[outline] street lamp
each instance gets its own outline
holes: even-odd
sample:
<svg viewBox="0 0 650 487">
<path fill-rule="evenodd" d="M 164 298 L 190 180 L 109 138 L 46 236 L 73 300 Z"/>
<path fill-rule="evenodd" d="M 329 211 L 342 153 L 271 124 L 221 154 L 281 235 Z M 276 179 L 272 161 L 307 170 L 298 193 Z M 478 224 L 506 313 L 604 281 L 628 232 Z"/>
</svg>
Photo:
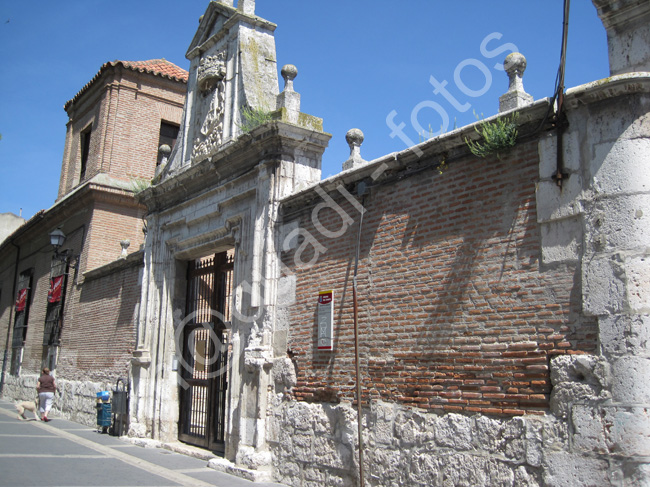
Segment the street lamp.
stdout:
<svg viewBox="0 0 650 487">
<path fill-rule="evenodd" d="M 60 228 L 57 228 L 49 234 L 50 238 L 50 243 L 54 248 L 55 254 L 58 254 L 58 249 L 62 246 L 65 241 L 66 237 Z"/>
<path fill-rule="evenodd" d="M 55 259 L 65 260 L 66 261 L 70 258 L 70 254 L 71 250 L 67 249 L 60 251 L 59 250 L 66 240 L 66 236 L 60 228 L 57 228 L 49 234 L 50 242 L 54 249 L 54 255 Z"/>
</svg>

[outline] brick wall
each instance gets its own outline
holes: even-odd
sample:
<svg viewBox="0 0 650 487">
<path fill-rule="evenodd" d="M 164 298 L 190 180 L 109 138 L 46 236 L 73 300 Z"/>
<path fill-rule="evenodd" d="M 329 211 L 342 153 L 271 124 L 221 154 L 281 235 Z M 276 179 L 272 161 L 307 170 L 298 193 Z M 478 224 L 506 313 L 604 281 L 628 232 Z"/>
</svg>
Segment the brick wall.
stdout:
<svg viewBox="0 0 650 487">
<path fill-rule="evenodd" d="M 85 271 L 107 264 L 119 258 L 122 250 L 120 243 L 123 240 L 129 240 L 130 244 L 127 250 L 129 254 L 137 251 L 144 240 L 144 235 L 142 231 L 143 223 L 142 218 L 145 212 L 144 208 L 133 203 L 133 206 L 126 206 L 109 201 L 102 200 L 93 202 L 93 211 L 88 234 L 88 257 L 82 268 Z"/>
<path fill-rule="evenodd" d="M 596 350 L 596 325 L 580 317 L 579 292 L 575 285 L 577 269 L 574 265 L 540 266 L 540 238 L 535 205 L 535 187 L 539 164 L 536 141 L 520 145 L 501 160 L 469 157 L 449 164 L 441 171 L 434 166 L 409 177 L 401 177 L 375 187 L 366 195 L 358 278 L 360 348 L 364 400 L 379 399 L 430 409 L 511 415 L 547 410 L 550 392 L 549 359 L 552 355 Z M 355 398 L 352 281 L 359 214 L 337 191 L 331 195 L 355 222 L 341 237 L 329 239 L 316 229 L 312 220 L 313 207 L 324 201 L 318 197 L 298 214 L 286 215 L 285 224 L 296 221 L 326 249 L 312 266 L 295 263 L 311 261 L 314 246 L 297 247 L 283 254 L 283 262 L 296 277 L 296 303 L 290 307 L 290 351 L 297 366 L 298 382 L 293 391 L 298 400 L 332 402 Z M 316 348 L 316 308 L 318 291 L 334 289 L 334 352 L 319 352 Z M 343 221 L 334 209 L 321 208 L 316 219 L 332 233 L 340 229 Z"/>
<path fill-rule="evenodd" d="M 95 279 L 85 281 L 82 286 L 73 290 L 71 297 L 72 304 L 68 309 L 61 338 L 62 344 L 57 370 L 58 375 L 70 381 L 103 381 L 114 382 L 119 376 L 128 377 L 131 353 L 135 346 L 135 323 L 140 295 L 140 284 L 139 277 L 142 267 L 141 262 L 133 264 Z"/>
<path fill-rule="evenodd" d="M 158 144 L 161 120 L 180 125 L 186 90 L 185 83 L 116 67 L 108 69 L 83 96 L 68 108 L 70 119 L 67 131 L 58 198 L 65 196 L 79 184 L 81 156 L 80 135 L 91 123 L 90 152 L 85 177 L 86 181 L 101 172 L 125 181 L 138 178 L 150 180 L 154 176 L 158 151 Z"/>
</svg>

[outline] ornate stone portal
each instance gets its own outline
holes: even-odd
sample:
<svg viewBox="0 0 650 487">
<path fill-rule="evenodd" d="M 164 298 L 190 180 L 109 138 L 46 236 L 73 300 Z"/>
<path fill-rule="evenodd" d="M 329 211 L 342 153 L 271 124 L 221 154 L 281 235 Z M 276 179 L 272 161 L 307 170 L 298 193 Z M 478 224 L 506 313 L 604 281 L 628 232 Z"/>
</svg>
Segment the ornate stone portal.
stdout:
<svg viewBox="0 0 650 487">
<path fill-rule="evenodd" d="M 219 430 L 225 439 L 223 469 L 245 469 L 246 478 L 270 480 L 273 467 L 266 426 L 268 391 L 273 382 L 271 370 L 276 362 L 286 363 L 287 331 L 279 328 L 276 316 L 277 286 L 279 264 L 275 236 L 279 198 L 320 180 L 321 157 L 331 135 L 322 132 L 322 120 L 299 112 L 299 95 L 290 89 L 296 69 L 288 71 L 289 84 L 280 98 L 273 33 L 275 25 L 254 15 L 254 1 L 240 1 L 236 10 L 231 3 L 210 2 L 186 55 L 191 61 L 187 100 L 179 138 L 169 162 L 151 187 L 141 193 L 149 211 L 144 256 L 145 265 L 138 325 L 138 349 L 133 353 L 132 433 L 166 442 L 194 433 L 183 431 L 188 404 L 182 405 L 184 372 L 191 370 L 182 353 L 192 346 L 183 329 L 192 313 L 187 308 L 188 272 L 192 262 L 225 252 L 233 252 L 232 295 L 228 298 L 233 313 L 227 325 L 229 352 L 224 414 L 205 421 L 205 431 Z M 241 135 L 242 107 L 277 110 L 278 120 L 253 128 L 254 138 Z M 206 398 L 205 405 L 192 403 L 189 409 L 210 415 L 214 405 Z M 213 432 L 199 433 L 209 446 L 213 441 Z"/>
</svg>

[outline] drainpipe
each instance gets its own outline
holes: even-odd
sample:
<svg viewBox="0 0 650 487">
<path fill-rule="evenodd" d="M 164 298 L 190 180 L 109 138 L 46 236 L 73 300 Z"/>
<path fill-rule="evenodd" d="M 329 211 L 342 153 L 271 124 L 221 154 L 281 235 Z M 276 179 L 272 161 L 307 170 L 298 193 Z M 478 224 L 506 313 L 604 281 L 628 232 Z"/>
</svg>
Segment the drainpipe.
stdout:
<svg viewBox="0 0 650 487">
<path fill-rule="evenodd" d="M 566 56 L 569 22 L 570 0 L 564 0 L 563 26 L 560 67 L 558 73 L 558 87 L 556 92 L 557 100 L 556 122 L 557 138 L 557 167 L 555 175 L 553 177 L 559 187 L 562 187 L 563 181 L 568 175 L 564 169 L 563 133 L 567 125 L 568 125 L 564 111 L 564 94 L 565 88 L 564 84 L 565 78 Z"/>
<path fill-rule="evenodd" d="M 8 319 L 6 343 L 3 357 L 2 372 L 0 378 L 0 396 L 2 396 L 5 382 L 8 358 L 8 352 L 12 328 L 14 306 L 13 303 L 10 307 L 9 321 Z M 9 240 L 17 250 L 14 272 L 13 286 L 12 291 L 12 299 L 14 299 L 16 292 L 18 267 L 20 259 L 20 247 L 15 242 L 13 238 Z"/>
</svg>

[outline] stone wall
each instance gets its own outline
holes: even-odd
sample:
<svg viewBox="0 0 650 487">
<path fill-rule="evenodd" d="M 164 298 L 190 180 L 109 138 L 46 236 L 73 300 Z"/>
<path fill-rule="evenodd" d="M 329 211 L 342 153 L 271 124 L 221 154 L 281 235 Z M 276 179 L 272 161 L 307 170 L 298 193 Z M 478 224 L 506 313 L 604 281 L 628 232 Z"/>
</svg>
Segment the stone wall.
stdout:
<svg viewBox="0 0 650 487">
<path fill-rule="evenodd" d="M 52 412 L 54 417 L 60 417 L 89 426 L 96 426 L 97 422 L 96 404 L 97 392 L 114 389 L 114 383 L 85 381 L 71 381 L 57 378 L 55 382 L 57 387 L 53 403 Z M 19 401 L 37 399 L 36 386 L 39 376 L 28 374 L 17 377 L 8 375 L 4 388 L 3 398 L 12 401 Z"/>
<path fill-rule="evenodd" d="M 593 426 L 591 407 L 607 399 L 608 370 L 604 362 L 593 355 L 564 355 L 551 360 L 551 373 L 554 389 L 552 404 L 553 414 L 500 417 L 478 414 L 444 413 L 404 406 L 396 402 L 373 401 L 364 411 L 363 426 L 366 485 L 373 486 L 507 486 L 515 487 L 558 486 L 645 485 L 632 475 L 627 484 L 620 483 L 623 461 L 610 459 L 603 455 L 585 454 L 585 450 L 598 444 L 604 448 L 603 438 Z M 358 485 L 358 466 L 357 411 L 348 400 L 337 404 L 297 402 L 285 393 L 272 394 L 268 416 L 268 438 L 273 450 L 276 479 L 288 485 L 304 487 L 320 485 L 352 487 Z M 282 383 L 292 362 L 286 360 L 274 364 L 275 377 Z M 613 424 L 614 418 L 606 416 L 602 421 Z M 573 414 L 574 421 L 566 421 L 570 410 Z M 628 420 L 634 419 L 632 410 Z"/>
<path fill-rule="evenodd" d="M 491 418 L 485 415 L 437 414 L 418 409 L 377 401 L 364 414 L 365 471 L 366 485 L 373 486 L 407 485 L 412 486 L 504 486 L 530 487 L 542 485 L 601 485 L 601 478 L 581 479 L 572 478 L 556 479 L 541 468 L 542 463 L 561 460 L 560 454 L 568 449 L 567 425 L 550 415 L 539 417 Z M 274 451 L 278 480 L 288 485 L 305 487 L 321 485 L 350 487 L 358 485 L 357 440 L 356 410 L 347 402 L 336 405 L 287 401 L 276 395 L 273 404 L 273 411 L 269 422 L 270 436 Z"/>
</svg>

